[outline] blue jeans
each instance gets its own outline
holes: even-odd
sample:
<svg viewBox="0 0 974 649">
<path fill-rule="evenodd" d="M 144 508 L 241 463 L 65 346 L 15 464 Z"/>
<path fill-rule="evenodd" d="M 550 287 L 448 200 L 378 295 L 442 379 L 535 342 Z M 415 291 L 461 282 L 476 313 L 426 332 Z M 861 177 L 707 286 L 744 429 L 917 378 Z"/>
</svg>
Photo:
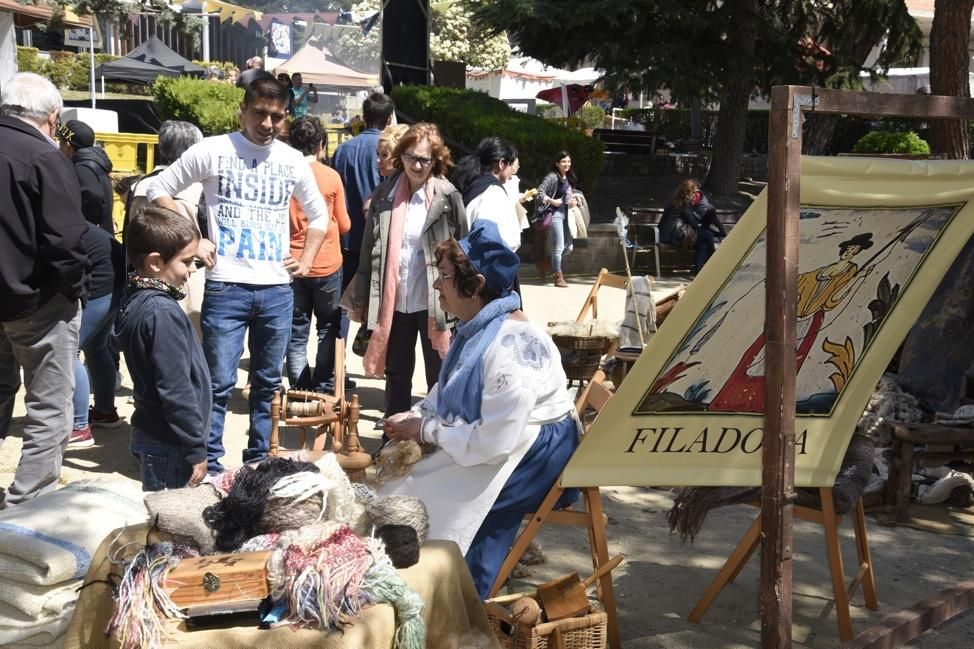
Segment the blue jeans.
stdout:
<svg viewBox="0 0 974 649">
<path fill-rule="evenodd" d="M 75 385 L 73 401 L 74 413 L 73 427 L 77 429 L 84 428 L 88 423 L 89 396 L 93 386 L 94 398 L 94 410 L 103 413 L 109 413 L 114 410 L 115 366 L 114 359 L 109 344 L 113 321 L 116 310 L 112 295 L 108 294 L 88 301 L 83 309 L 79 337 L 79 349 L 85 353 L 85 364 L 76 356 L 75 367 Z"/>
<path fill-rule="evenodd" d="M 562 272 L 561 261 L 566 245 L 565 222 L 566 224 L 566 213 L 560 209 L 553 214 L 550 234 L 552 250 L 551 253 L 551 266 L 552 272 L 557 273 Z"/>
<path fill-rule="evenodd" d="M 243 452 L 242 462 L 248 463 L 265 459 L 269 446 L 270 424 L 270 405 L 273 392 L 281 388 L 281 373 L 291 329 L 293 294 L 289 284 L 265 286 L 207 280 L 201 314 L 202 345 L 211 376 L 213 406 L 207 446 L 208 469 L 211 474 L 223 471 L 220 459 L 225 454 L 223 435 L 228 402 L 237 380 L 238 365 L 243 352 L 245 333 L 249 330 L 251 357 L 251 388 L 249 400 L 248 448 Z"/>
<path fill-rule="evenodd" d="M 291 285 L 294 297 L 293 314 L 290 339 L 287 350 L 286 370 L 290 385 L 297 388 L 322 392 L 332 392 L 334 387 L 335 343 L 340 331 L 342 310 L 339 305 L 342 288 L 342 268 L 325 277 L 305 278 L 296 278 Z M 316 320 L 317 346 L 314 368 L 309 367 L 307 353 L 312 313 Z"/>
<path fill-rule="evenodd" d="M 697 237 L 695 245 L 695 272 L 699 273 L 706 262 L 715 252 L 716 243 L 716 238 L 714 233 L 708 228 L 702 227 L 697 230 Z"/>
<path fill-rule="evenodd" d="M 134 430 L 129 450 L 139 465 L 139 473 L 144 491 L 157 491 L 165 489 L 175 489 L 185 487 L 189 481 L 193 468 L 186 460 L 180 448 L 161 444 L 155 441 L 141 437 L 137 430 Z"/>
</svg>

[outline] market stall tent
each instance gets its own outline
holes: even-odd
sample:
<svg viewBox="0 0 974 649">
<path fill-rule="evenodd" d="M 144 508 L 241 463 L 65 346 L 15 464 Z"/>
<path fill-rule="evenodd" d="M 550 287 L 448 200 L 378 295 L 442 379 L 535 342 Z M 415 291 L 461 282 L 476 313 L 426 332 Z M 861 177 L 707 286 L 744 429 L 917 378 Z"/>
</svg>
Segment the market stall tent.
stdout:
<svg viewBox="0 0 974 649">
<path fill-rule="evenodd" d="M 201 76 L 206 72 L 204 68 L 189 61 L 168 47 L 155 36 L 151 36 L 144 43 L 121 58 L 98 66 L 95 71 L 96 78 L 103 78 L 107 81 L 120 81 L 130 83 L 151 83 L 159 76 L 177 77 L 182 75 Z"/>
<path fill-rule="evenodd" d="M 272 70 L 273 74 L 285 73 L 292 75 L 300 72 L 305 83 L 312 83 L 318 86 L 325 86 L 342 88 L 367 89 L 378 84 L 378 76 L 358 72 L 336 60 L 327 51 L 320 49 L 311 43 L 307 43 L 285 62 Z"/>
</svg>

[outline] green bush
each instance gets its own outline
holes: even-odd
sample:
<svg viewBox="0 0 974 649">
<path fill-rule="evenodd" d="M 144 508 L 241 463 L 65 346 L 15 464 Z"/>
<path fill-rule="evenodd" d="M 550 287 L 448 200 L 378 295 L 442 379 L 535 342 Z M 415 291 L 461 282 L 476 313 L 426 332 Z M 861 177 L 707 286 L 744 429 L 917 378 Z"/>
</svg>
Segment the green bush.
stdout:
<svg viewBox="0 0 974 649">
<path fill-rule="evenodd" d="M 571 153 L 574 168 L 583 190 L 591 194 L 603 165 L 603 150 L 601 142 L 542 118 L 514 111 L 505 104 L 481 92 L 441 87 L 399 86 L 393 88 L 391 94 L 399 111 L 413 119 L 436 123 L 452 148 L 455 160 L 465 154 L 455 143 L 472 151 L 483 137 L 499 136 L 509 140 L 518 148 L 521 168 L 520 175 L 528 184 L 537 183 L 551 168 L 554 155 L 562 149 Z"/>
<path fill-rule="evenodd" d="M 47 76 L 48 61 L 40 57 L 38 49 L 33 47 L 17 46 L 17 63 L 19 72 L 32 72 L 43 76 Z"/>
<path fill-rule="evenodd" d="M 237 130 L 239 124 L 237 114 L 239 106 L 243 98 L 243 90 L 227 84 L 210 82 L 206 80 L 187 77 L 171 78 L 159 77 L 152 87 L 152 93 L 164 119 L 175 119 L 188 121 L 198 126 L 205 135 L 218 135 Z"/>
<path fill-rule="evenodd" d="M 75 54 L 71 52 L 59 51 L 51 51 L 48 69 L 48 76 L 55 86 L 65 89 L 70 87 L 70 82 L 74 68 L 75 62 Z"/>
<path fill-rule="evenodd" d="M 914 131 L 901 132 L 893 131 L 872 131 L 861 138 L 852 148 L 852 153 L 894 154 L 917 155 L 930 155 L 930 145 L 925 141 Z"/>
<path fill-rule="evenodd" d="M 585 125 L 589 129 L 601 128 L 604 122 L 606 113 L 600 106 L 584 105 L 577 111 L 576 115 Z"/>
</svg>

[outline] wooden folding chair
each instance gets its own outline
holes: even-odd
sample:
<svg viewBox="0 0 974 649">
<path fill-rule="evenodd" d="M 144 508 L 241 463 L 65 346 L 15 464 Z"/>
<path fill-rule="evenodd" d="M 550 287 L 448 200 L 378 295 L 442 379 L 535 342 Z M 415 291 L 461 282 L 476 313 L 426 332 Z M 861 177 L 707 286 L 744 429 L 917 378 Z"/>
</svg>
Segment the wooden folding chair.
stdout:
<svg viewBox="0 0 974 649">
<path fill-rule="evenodd" d="M 858 561 L 857 573 L 847 588 L 846 586 L 838 530 L 842 517 L 835 513 L 832 488 L 820 488 L 821 509 L 795 505 L 794 510 L 795 517 L 823 525 L 840 640 L 844 642 L 853 639 L 853 630 L 849 606 L 849 600 L 861 584 L 866 607 L 871 610 L 879 610 L 873 567 L 869 547 L 862 498 L 858 499 L 852 514 Z M 761 534 L 761 519 L 759 514 L 689 615 L 688 621 L 698 624 L 724 586 L 735 579 L 759 545 Z"/>
<path fill-rule="evenodd" d="M 628 285 L 628 279 L 624 276 L 614 274 L 610 272 L 605 268 L 601 268 L 591 289 L 576 319 L 577 324 L 583 322 L 588 316 L 589 311 L 591 311 L 591 319 L 598 319 L 598 300 L 597 298 L 599 290 L 602 286 L 607 286 L 620 289 L 626 289 Z"/>
<path fill-rule="evenodd" d="M 609 560 L 605 526 L 607 517 L 603 513 L 599 487 L 584 487 L 580 489 L 583 503 L 583 509 L 570 508 L 555 510 L 555 506 L 565 490 L 558 479 L 537 511 L 526 515 L 527 524 L 516 538 L 490 591 L 490 597 L 494 597 L 508 579 L 520 559 L 545 523 L 565 524 L 585 528 L 588 532 L 592 564 L 595 571 Z M 587 407 L 593 409 L 596 415 L 602 410 L 613 394 L 604 384 L 605 376 L 604 371 L 598 370 L 583 390 L 576 401 L 576 408 L 584 423 Z M 609 646 L 617 649 L 621 649 L 617 610 L 611 574 L 600 577 L 597 582 L 599 599 L 603 603 L 607 616 L 607 630 Z M 583 425 L 586 431 L 589 425 Z"/>
</svg>

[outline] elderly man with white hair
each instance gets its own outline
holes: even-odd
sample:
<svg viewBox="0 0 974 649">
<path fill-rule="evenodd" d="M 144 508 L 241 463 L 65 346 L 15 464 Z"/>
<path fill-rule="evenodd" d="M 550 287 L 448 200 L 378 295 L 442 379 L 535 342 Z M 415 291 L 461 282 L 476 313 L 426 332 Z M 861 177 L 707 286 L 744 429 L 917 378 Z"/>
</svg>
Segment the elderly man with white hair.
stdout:
<svg viewBox="0 0 974 649">
<path fill-rule="evenodd" d="M 4 86 L 0 95 L 0 439 L 8 434 L 23 368 L 27 411 L 23 432 L 23 451 L 13 480 L 1 505 L 8 508 L 56 488 L 71 427 L 72 398 L 74 387 L 74 360 L 77 353 L 81 314 L 80 301 L 87 274 L 82 236 L 87 226 L 82 214 L 80 188 L 70 161 L 59 152 L 55 137 L 63 101 L 54 85 L 39 75 L 21 72 Z"/>
</svg>

